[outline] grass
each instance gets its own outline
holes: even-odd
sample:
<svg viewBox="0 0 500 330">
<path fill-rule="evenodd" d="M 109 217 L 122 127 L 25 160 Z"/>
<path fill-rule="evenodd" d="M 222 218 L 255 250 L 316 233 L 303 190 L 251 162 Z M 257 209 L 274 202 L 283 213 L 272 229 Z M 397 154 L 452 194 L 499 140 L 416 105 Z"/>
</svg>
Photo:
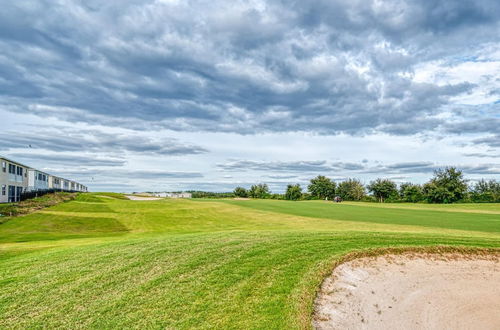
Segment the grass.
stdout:
<svg viewBox="0 0 500 330">
<path fill-rule="evenodd" d="M 437 207 L 427 205 L 344 203 L 267 201 L 184 200 L 128 201 L 118 196 L 99 193 L 82 195 L 75 200 L 0 224 L 0 328 L 232 328 L 273 329 L 309 327 L 313 301 L 318 286 L 335 264 L 349 256 L 390 248 L 396 251 L 407 248 L 445 246 L 438 249 L 500 248 L 500 208 L 486 204 Z"/>
<path fill-rule="evenodd" d="M 358 203 L 343 203 L 339 204 L 320 201 L 294 202 L 286 202 L 271 200 L 252 200 L 248 201 L 228 201 L 228 203 L 259 210 L 269 211 L 301 216 L 352 221 L 371 222 L 383 224 L 406 225 L 417 224 L 421 226 L 448 229 L 456 229 L 472 231 L 498 232 L 500 223 L 500 208 L 497 204 L 495 208 L 480 208 L 484 205 L 474 205 L 474 208 L 463 209 L 463 204 L 454 208 L 441 205 L 437 207 L 427 204 L 423 205 L 413 204 L 392 204 Z"/>
<path fill-rule="evenodd" d="M 16 203 L 10 203 L 0 204 L 0 224 L 7 221 L 12 217 L 32 213 L 41 209 L 52 206 L 74 199 L 77 195 L 74 193 L 60 192 L 48 194 L 42 196 Z"/>
</svg>

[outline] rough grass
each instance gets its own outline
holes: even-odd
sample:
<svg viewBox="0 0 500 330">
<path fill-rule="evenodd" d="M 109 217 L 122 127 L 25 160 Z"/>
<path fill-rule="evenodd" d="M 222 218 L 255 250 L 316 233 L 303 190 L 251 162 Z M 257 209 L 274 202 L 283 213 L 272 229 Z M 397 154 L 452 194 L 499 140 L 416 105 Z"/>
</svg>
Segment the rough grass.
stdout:
<svg viewBox="0 0 500 330">
<path fill-rule="evenodd" d="M 3 215 L 0 219 L 0 223 L 5 222 L 11 218 L 17 216 L 22 215 L 29 214 L 42 209 L 75 199 L 77 193 L 57 192 L 58 193 L 53 193 L 16 203 L 12 203 L 0 204 L 0 215 Z M 78 198 L 81 196 L 76 197 Z"/>
<path fill-rule="evenodd" d="M 241 201 L 236 202 L 181 200 L 131 201 L 95 195 L 88 199 L 69 202 L 0 225 L 0 328 L 232 328 L 292 329 L 309 327 L 313 301 L 321 281 L 337 263 L 352 257 L 386 249 L 396 251 L 419 247 L 438 249 L 500 248 L 500 216 L 496 214 L 442 210 L 419 210 L 350 204 L 335 205 L 321 202 Z M 453 223 L 451 216 L 456 216 L 457 223 Z M 478 207 L 478 211 L 490 209 Z"/>
</svg>

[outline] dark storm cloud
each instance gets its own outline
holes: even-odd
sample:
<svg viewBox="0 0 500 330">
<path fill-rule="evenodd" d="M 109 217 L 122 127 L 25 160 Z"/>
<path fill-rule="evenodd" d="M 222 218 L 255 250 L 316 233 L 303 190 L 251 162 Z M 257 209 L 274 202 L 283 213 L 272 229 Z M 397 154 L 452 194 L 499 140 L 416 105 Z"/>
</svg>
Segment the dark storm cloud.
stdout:
<svg viewBox="0 0 500 330">
<path fill-rule="evenodd" d="M 459 167 L 464 173 L 469 174 L 491 175 L 495 175 L 500 174 L 500 164 L 479 164 L 477 165 L 467 165 Z"/>
<path fill-rule="evenodd" d="M 10 132 L 0 133 L 0 139 L 2 143 L 0 146 L 0 150 L 7 150 L 13 148 L 19 148 L 42 149 L 58 152 L 100 152 L 117 153 L 128 152 L 141 154 L 162 155 L 185 155 L 207 153 L 206 149 L 199 146 L 184 144 L 175 139 L 169 138 L 161 138 L 157 139 L 135 134 L 131 134 L 117 133 L 113 134 L 95 130 L 89 131 L 81 130 L 83 131 L 64 129 L 57 130 L 40 130 L 36 132 Z"/>
<path fill-rule="evenodd" d="M 465 122 L 458 123 L 446 125 L 447 131 L 453 133 L 457 134 L 468 133 L 500 133 L 500 119 L 496 118 L 485 118 L 483 119 L 473 119 L 469 121 Z M 498 113 L 500 113 L 500 103 L 496 108 L 498 109 Z"/>
<path fill-rule="evenodd" d="M 282 180 L 290 179 L 294 179 L 298 177 L 299 176 L 293 175 L 268 175 L 267 177 L 271 179 Z"/>
<path fill-rule="evenodd" d="M 373 174 L 383 175 L 388 174 L 398 174 L 402 173 L 406 174 L 411 173 L 419 174 L 424 173 L 431 173 L 445 166 L 440 166 L 431 162 L 403 162 L 405 163 L 384 164 L 380 164 L 372 167 L 368 167 L 362 172 Z"/>
<path fill-rule="evenodd" d="M 491 147 L 500 147 L 500 134 L 496 134 L 498 135 L 489 136 L 473 140 L 473 143 L 478 144 L 482 144 L 487 145 Z"/>
<path fill-rule="evenodd" d="M 500 170 L 500 164 L 480 164 L 472 165 L 450 164 L 440 164 L 425 161 L 419 162 L 407 162 L 387 164 L 379 164 L 375 166 L 370 166 L 363 162 L 356 163 L 346 162 L 306 161 L 299 161 L 283 162 L 273 161 L 267 162 L 263 161 L 237 160 L 216 165 L 221 170 L 239 172 L 252 171 L 278 173 L 286 172 L 289 173 L 309 173 L 312 175 L 324 174 L 322 175 L 344 175 L 349 172 L 353 175 L 360 174 L 369 174 L 373 176 L 384 176 L 396 174 L 431 174 L 440 169 L 443 169 L 450 166 L 454 166 L 468 174 L 498 174 Z M 294 175 L 271 174 L 266 177 L 277 179 L 293 179 L 298 177 Z"/>
<path fill-rule="evenodd" d="M 486 158 L 500 158 L 500 154 L 489 152 L 491 153 L 464 153 L 463 155 L 467 157 L 471 157 Z"/>
<path fill-rule="evenodd" d="M 386 164 L 368 168 L 362 172 L 366 173 L 375 174 L 382 176 L 389 174 L 431 174 L 438 170 L 453 166 L 467 174 L 483 174 L 487 175 L 500 174 L 500 164 L 479 164 L 473 165 L 451 164 L 438 164 L 431 162 L 408 162 L 404 163 Z"/>
<path fill-rule="evenodd" d="M 87 182 L 106 182 L 111 183 L 117 180 L 122 183 L 136 180 L 154 181 L 166 179 L 202 178 L 203 174 L 196 172 L 167 171 L 163 170 L 142 170 L 114 169 L 112 170 L 108 169 L 80 168 L 60 170 L 47 168 L 46 170 L 50 173 L 63 176 L 83 179 Z"/>
<path fill-rule="evenodd" d="M 9 153 L 9 157 L 13 159 L 19 160 L 25 162 L 29 162 L 33 161 L 46 163 L 52 165 L 56 164 L 60 166 L 122 166 L 126 164 L 126 161 L 122 159 L 107 159 L 74 155 L 48 154 L 26 153 Z"/>
<path fill-rule="evenodd" d="M 326 134 L 382 131 L 394 134 L 411 134 L 436 128 L 444 124 L 438 116 L 454 97 L 470 91 L 477 86 L 467 82 L 439 86 L 427 83 L 417 83 L 411 79 L 415 66 L 423 62 L 455 56 L 498 40 L 500 5 L 497 0 L 433 1 L 270 1 L 260 6 L 245 1 L 175 2 L 147 1 L 68 1 L 63 4 L 47 0 L 30 3 L 10 1 L 3 4 L 0 16 L 0 105 L 7 109 L 77 122 L 99 123 L 138 129 L 161 128 L 243 133 L 248 134 L 265 131 L 313 131 Z M 153 153 L 168 154 L 200 153 L 202 149 L 164 147 L 144 141 Z M 50 146 L 52 141 L 41 141 Z"/>
<path fill-rule="evenodd" d="M 286 172 L 330 172 L 336 170 L 358 170 L 363 168 L 364 165 L 353 163 L 318 161 L 290 161 L 286 162 L 274 161 L 262 161 L 240 160 L 236 160 L 221 164 L 217 164 L 217 166 L 220 170 L 229 171 L 246 171 L 250 170 L 259 171 Z"/>
</svg>

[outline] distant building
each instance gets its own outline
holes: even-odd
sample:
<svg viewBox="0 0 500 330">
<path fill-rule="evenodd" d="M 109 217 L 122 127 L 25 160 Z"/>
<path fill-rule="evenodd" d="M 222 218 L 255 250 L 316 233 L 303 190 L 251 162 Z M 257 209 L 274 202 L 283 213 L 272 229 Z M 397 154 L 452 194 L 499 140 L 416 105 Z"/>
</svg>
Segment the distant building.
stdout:
<svg viewBox="0 0 500 330">
<path fill-rule="evenodd" d="M 159 192 L 157 193 L 153 193 L 153 196 L 157 197 L 170 198 L 192 198 L 192 194 L 191 193 L 183 192 Z"/>
<path fill-rule="evenodd" d="M 28 185 L 28 173 L 29 167 L 20 163 L 11 160 L 0 156 L 0 203 L 13 202 L 19 201 L 22 193 L 27 191 Z"/>
<path fill-rule="evenodd" d="M 28 171 L 28 191 L 35 191 L 48 190 L 49 188 L 49 174 L 35 169 L 30 168 Z"/>
<path fill-rule="evenodd" d="M 48 183 L 49 189 L 60 190 L 62 190 L 62 181 L 65 179 L 51 175 L 49 175 L 49 179 Z"/>
<path fill-rule="evenodd" d="M 20 201 L 21 195 L 26 192 L 31 192 L 52 190 L 59 191 L 73 191 L 84 192 L 88 191 L 87 187 L 77 182 L 64 179 L 30 167 L 4 157 L 0 156 L 0 203 L 15 202 Z"/>
</svg>

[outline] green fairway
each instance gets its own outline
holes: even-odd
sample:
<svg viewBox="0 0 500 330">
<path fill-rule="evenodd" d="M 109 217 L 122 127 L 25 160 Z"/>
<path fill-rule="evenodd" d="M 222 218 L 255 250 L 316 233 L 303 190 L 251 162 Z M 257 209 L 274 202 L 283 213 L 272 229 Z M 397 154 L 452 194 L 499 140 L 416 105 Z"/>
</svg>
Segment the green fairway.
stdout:
<svg viewBox="0 0 500 330">
<path fill-rule="evenodd" d="M 385 224 L 411 225 L 475 231 L 500 232 L 500 207 L 497 205 L 493 208 L 478 204 L 473 208 L 464 209 L 462 205 L 453 205 L 447 207 L 442 205 L 432 208 L 432 205 L 425 205 L 391 204 L 387 205 L 370 203 L 330 203 L 322 201 L 291 202 L 287 201 L 262 200 L 252 200 L 248 201 L 233 201 L 227 202 L 254 209 L 276 212 L 308 217 L 353 221 L 371 222 Z"/>
<path fill-rule="evenodd" d="M 0 226 L 0 328 L 220 328 L 283 329 L 308 327 L 316 290 L 335 262 L 348 253 L 375 248 L 429 246 L 441 245 L 495 248 L 500 248 L 500 206 L 484 204 L 442 205 L 344 203 L 338 204 L 315 201 L 295 202 L 264 200 L 183 200 L 129 201 L 116 194 L 85 194 L 73 201 L 55 206 L 30 215 L 14 218 Z"/>
</svg>

